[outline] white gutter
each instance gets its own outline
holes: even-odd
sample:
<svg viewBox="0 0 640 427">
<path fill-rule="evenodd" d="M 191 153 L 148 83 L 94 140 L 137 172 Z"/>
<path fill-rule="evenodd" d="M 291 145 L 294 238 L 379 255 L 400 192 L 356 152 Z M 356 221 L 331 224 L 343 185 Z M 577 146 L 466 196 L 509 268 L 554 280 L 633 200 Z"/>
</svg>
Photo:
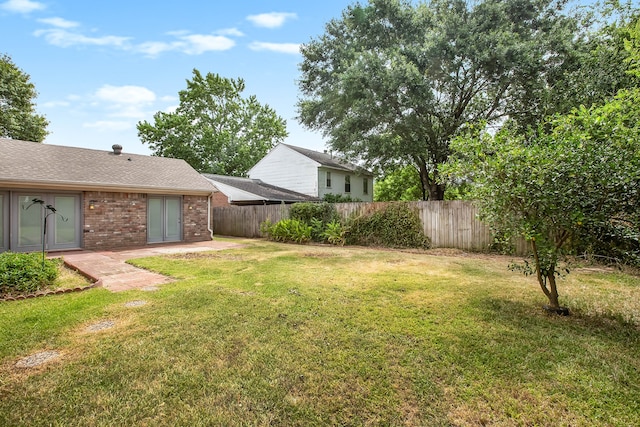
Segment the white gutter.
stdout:
<svg viewBox="0 0 640 427">
<path fill-rule="evenodd" d="M 207 225 L 207 229 L 210 233 L 211 240 L 213 240 L 214 233 L 212 227 L 211 221 L 212 213 L 212 207 L 211 209 L 213 194 L 215 193 L 210 193 L 207 200 L 208 200 L 208 206 Z"/>
</svg>

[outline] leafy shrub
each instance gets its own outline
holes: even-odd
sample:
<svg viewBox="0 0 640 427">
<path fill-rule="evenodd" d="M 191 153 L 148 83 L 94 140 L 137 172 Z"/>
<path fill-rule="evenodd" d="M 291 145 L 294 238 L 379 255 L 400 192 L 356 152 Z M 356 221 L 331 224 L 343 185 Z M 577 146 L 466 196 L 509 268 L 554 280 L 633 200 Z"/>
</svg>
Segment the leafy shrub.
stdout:
<svg viewBox="0 0 640 427">
<path fill-rule="evenodd" d="M 317 219 L 322 221 L 325 224 L 340 218 L 334 205 L 326 202 L 318 203 L 304 202 L 302 203 L 295 203 L 291 205 L 290 214 L 290 218 L 299 220 L 311 226 L 313 219 Z"/>
<path fill-rule="evenodd" d="M 407 203 L 390 203 L 361 215 L 350 219 L 346 236 L 346 244 L 370 246 L 379 246 L 395 248 L 427 248 L 431 245 L 429 239 L 425 236 L 421 222 L 416 209 L 412 209 Z"/>
<path fill-rule="evenodd" d="M 0 254 L 0 294 L 25 294 L 32 293 L 50 286 L 53 284 L 59 273 L 59 260 L 45 260 L 43 267 L 42 254 L 38 253 L 33 253 L 29 254 L 23 253 L 5 252 Z"/>
<path fill-rule="evenodd" d="M 327 224 L 341 220 L 334 205 L 325 202 L 321 203 L 315 203 L 305 202 L 303 203 L 296 203 L 291 206 L 290 213 L 291 219 L 296 219 L 310 226 L 311 228 L 311 237 L 313 241 L 321 242 L 326 240 L 324 234 Z"/>
<path fill-rule="evenodd" d="M 334 220 L 326 225 L 326 227 L 322 235 L 329 243 L 336 245 L 343 246 L 346 242 L 346 230 L 340 221 L 336 221 Z"/>
<path fill-rule="evenodd" d="M 308 225 L 296 219 L 285 219 L 273 224 L 269 221 L 266 221 L 261 224 L 261 231 L 265 234 L 267 238 L 274 241 L 285 242 L 306 243 L 311 240 L 311 226 Z"/>
<path fill-rule="evenodd" d="M 342 203 L 359 202 L 362 200 L 355 198 L 353 198 L 349 195 L 334 194 L 328 193 L 323 196 L 323 201 L 327 203 Z"/>
</svg>

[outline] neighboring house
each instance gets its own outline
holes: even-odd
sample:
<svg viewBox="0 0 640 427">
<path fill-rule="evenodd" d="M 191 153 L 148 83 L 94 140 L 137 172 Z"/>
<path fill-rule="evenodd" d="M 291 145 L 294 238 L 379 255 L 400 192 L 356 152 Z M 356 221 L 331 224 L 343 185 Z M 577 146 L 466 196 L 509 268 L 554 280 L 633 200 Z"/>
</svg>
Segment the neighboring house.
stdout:
<svg viewBox="0 0 640 427">
<path fill-rule="evenodd" d="M 374 175 L 370 172 L 329 153 L 324 153 L 285 144 L 278 144 L 248 172 L 250 178 L 259 179 L 266 183 L 321 199 L 327 194 L 349 196 L 353 199 L 368 202 L 373 202 L 373 181 Z"/>
<path fill-rule="evenodd" d="M 111 152 L 38 143 L 0 138 L 0 251 L 41 251 L 44 242 L 47 250 L 84 249 L 110 249 L 140 246 L 150 243 L 211 240 L 211 197 L 218 190 L 183 160 L 122 153 L 120 145 L 114 145 Z M 50 212 L 44 209 L 47 204 L 56 209 L 56 213 L 47 216 L 46 236 L 43 229 L 43 217 Z M 44 205 L 34 204 L 33 199 L 43 200 Z"/>
<path fill-rule="evenodd" d="M 260 180 L 255 179 L 209 174 L 202 175 L 213 184 L 219 191 L 213 198 L 213 207 L 219 207 L 233 205 L 256 205 L 304 202 L 317 201 L 320 199 L 264 183 Z"/>
</svg>

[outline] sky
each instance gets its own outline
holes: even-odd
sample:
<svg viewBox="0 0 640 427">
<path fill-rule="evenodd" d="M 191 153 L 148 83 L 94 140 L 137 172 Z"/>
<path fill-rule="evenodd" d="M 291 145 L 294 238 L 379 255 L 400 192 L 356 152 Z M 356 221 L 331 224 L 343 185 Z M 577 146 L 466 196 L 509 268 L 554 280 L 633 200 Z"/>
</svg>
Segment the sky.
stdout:
<svg viewBox="0 0 640 427">
<path fill-rule="evenodd" d="M 45 143 L 108 150 L 116 143 L 124 147 L 124 153 L 151 154 L 151 150 L 138 139 L 136 125 L 143 119 L 153 123 L 153 115 L 159 111 L 171 112 L 178 106 L 178 92 L 184 89 L 195 68 L 203 74 L 211 72 L 227 78 L 244 79 L 246 86 L 243 97 L 254 95 L 261 104 L 267 104 L 286 121 L 289 135 L 285 143 L 320 151 L 326 148 L 322 134 L 306 130 L 297 120 L 299 65 L 302 59 L 298 46 L 321 36 L 330 19 L 340 19 L 342 11 L 356 0 L 183 0 L 179 1 L 119 0 L 102 1 L 72 0 L 0 0 L 0 54 L 8 54 L 15 64 L 29 76 L 37 91 L 36 112 L 45 115 L 50 122 Z M 587 4 L 593 0 L 578 0 L 578 3 Z"/>
<path fill-rule="evenodd" d="M 8 54 L 17 66 L 29 76 L 37 91 L 36 112 L 45 116 L 50 122 L 45 143 L 105 150 L 118 143 L 129 153 L 152 154 L 137 136 L 136 123 L 145 120 L 153 123 L 153 115 L 159 111 L 172 112 L 178 105 L 178 92 L 184 89 L 195 68 L 204 74 L 210 72 L 227 78 L 244 79 L 246 86 L 243 97 L 255 95 L 260 103 L 269 105 L 286 121 L 289 136 L 284 143 L 321 151 L 326 147 L 321 134 L 307 130 L 295 120 L 298 97 L 299 65 L 302 59 L 298 46 L 324 34 L 325 24 L 339 16 L 354 0 L 226 0 L 222 1 L 188 0 L 175 1 L 121 0 L 100 1 L 46 0 L 0 0 L 0 54 Z"/>
</svg>

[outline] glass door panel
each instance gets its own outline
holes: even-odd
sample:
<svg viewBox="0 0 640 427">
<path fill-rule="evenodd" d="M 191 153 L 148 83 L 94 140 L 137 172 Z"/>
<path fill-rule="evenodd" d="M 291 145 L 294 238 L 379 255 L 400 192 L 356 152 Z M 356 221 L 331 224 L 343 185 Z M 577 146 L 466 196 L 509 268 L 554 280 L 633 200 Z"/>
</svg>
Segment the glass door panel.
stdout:
<svg viewBox="0 0 640 427">
<path fill-rule="evenodd" d="M 18 219 L 17 224 L 17 249 L 22 251 L 27 250 L 37 250 L 42 248 L 43 238 L 43 211 L 41 205 L 32 200 L 43 200 L 42 195 L 19 195 L 18 200 L 19 200 L 17 212 Z"/>
<path fill-rule="evenodd" d="M 165 227 L 165 240 L 170 241 L 179 241 L 181 236 L 181 223 L 180 219 L 181 215 L 180 211 L 181 207 L 180 198 L 165 198 L 165 216 L 166 220 Z"/>
<path fill-rule="evenodd" d="M 8 201 L 5 194 L 0 193 L 0 253 L 8 249 L 8 244 L 7 240 L 8 236 L 8 216 L 6 213 L 6 209 L 8 209 Z"/>
<path fill-rule="evenodd" d="M 51 233 L 51 227 L 53 227 L 52 235 L 48 242 L 51 249 L 75 248 L 80 246 L 80 226 L 80 198 L 76 195 L 57 195 L 53 197 L 53 202 L 56 212 L 48 217 L 48 223 L 52 224 L 46 234 Z"/>
<path fill-rule="evenodd" d="M 147 221 L 148 239 L 149 242 L 161 242 L 163 239 L 163 198 L 149 198 L 148 203 Z"/>
</svg>

